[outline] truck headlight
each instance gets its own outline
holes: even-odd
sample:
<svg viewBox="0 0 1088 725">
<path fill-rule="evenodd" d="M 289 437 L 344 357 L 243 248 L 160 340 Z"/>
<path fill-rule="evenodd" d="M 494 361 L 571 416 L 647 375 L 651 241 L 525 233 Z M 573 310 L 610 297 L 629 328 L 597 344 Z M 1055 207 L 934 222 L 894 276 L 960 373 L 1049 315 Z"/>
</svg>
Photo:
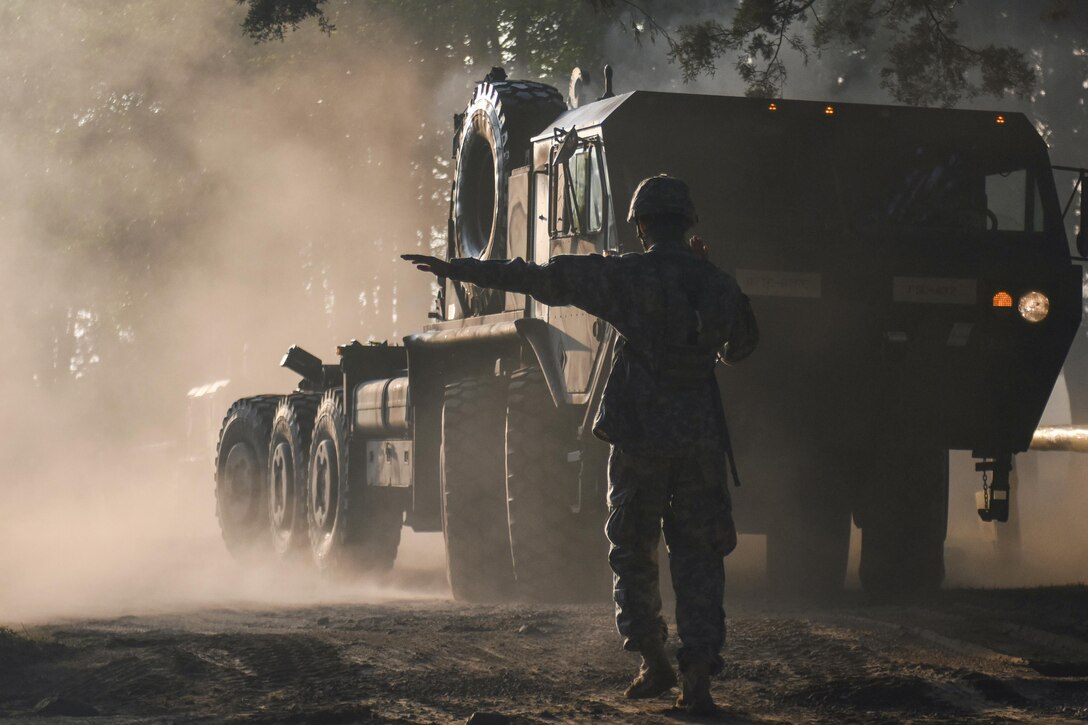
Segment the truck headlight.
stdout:
<svg viewBox="0 0 1088 725">
<path fill-rule="evenodd" d="M 1049 298 L 1044 294 L 1037 291 L 1030 291 L 1023 294 L 1019 299 L 1018 310 L 1022 318 L 1031 323 L 1037 323 L 1045 319 L 1049 312 Z"/>
</svg>

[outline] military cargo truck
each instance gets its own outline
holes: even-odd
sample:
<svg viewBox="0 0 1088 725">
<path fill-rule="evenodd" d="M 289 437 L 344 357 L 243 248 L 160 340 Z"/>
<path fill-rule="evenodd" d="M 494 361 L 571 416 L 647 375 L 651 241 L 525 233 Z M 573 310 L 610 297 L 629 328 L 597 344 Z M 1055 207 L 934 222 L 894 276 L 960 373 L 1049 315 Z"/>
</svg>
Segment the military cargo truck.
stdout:
<svg viewBox="0 0 1088 725">
<path fill-rule="evenodd" d="M 558 254 L 620 254 L 640 251 L 634 228 L 624 222 L 628 200 L 639 179 L 665 171 L 690 183 L 712 261 L 735 276 L 751 299 L 763 334 L 759 351 L 742 365 L 717 369 L 743 486 L 733 492 L 740 533 L 766 533 L 770 580 L 780 589 L 827 592 L 843 586 L 852 518 L 862 530 L 861 581 L 876 594 L 924 590 L 941 584 L 948 497 L 948 449 L 972 450 L 986 484 L 979 515 L 996 520 L 1007 518 L 1011 456 L 1027 448 L 1081 318 L 1081 271 L 1071 260 L 1047 147 L 1021 114 L 743 98 L 635 91 L 568 109 L 556 89 L 492 72 L 455 120 L 454 169 L 447 252 L 450 257 L 549 259 Z M 618 338 L 606 323 L 574 308 L 550 308 L 531 299 L 447 281 L 438 295 L 432 321 L 396 345 L 343 344 L 334 365 L 293 347 L 281 363 L 303 377 L 295 393 L 242 399 L 231 406 L 221 430 L 217 461 L 217 510 L 226 542 L 236 552 L 265 551 L 311 559 L 322 569 L 340 574 L 391 568 L 403 526 L 444 533 L 451 590 L 460 599 L 566 599 L 608 589 L 603 557 L 607 448 L 588 433 Z"/>
</svg>

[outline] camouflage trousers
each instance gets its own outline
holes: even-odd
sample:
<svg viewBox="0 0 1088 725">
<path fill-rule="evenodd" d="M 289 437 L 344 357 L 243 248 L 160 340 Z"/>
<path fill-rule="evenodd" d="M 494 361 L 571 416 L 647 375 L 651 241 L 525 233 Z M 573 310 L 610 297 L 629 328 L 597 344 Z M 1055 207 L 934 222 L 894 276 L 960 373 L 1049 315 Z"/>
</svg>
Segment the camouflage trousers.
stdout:
<svg viewBox="0 0 1088 725">
<path fill-rule="evenodd" d="M 725 455 L 720 451 L 701 451 L 682 456 L 661 456 L 629 452 L 613 447 L 609 463 L 609 514 L 605 530 L 610 543 L 609 563 L 613 572 L 617 627 L 624 640 L 624 649 L 637 650 L 640 643 L 649 636 L 667 637 L 667 626 L 662 618 L 658 565 L 659 534 L 664 530 L 672 582 L 676 595 L 676 628 L 682 645 L 677 657 L 682 668 L 697 662 L 707 662 L 715 674 L 722 669 L 721 653 L 725 637 L 723 557 L 736 547 L 736 533 L 732 518 L 732 506 L 726 480 Z"/>
</svg>

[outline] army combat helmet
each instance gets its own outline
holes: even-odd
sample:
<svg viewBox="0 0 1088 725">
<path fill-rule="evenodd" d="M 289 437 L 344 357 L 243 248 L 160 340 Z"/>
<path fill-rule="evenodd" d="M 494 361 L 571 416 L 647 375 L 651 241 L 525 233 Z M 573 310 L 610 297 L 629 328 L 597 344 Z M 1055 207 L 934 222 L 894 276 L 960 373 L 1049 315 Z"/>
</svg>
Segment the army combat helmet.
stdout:
<svg viewBox="0 0 1088 725">
<path fill-rule="evenodd" d="M 663 174 L 647 178 L 640 182 L 632 196 L 627 222 L 632 223 L 639 217 L 662 215 L 675 215 L 684 218 L 691 227 L 699 221 L 688 185 L 683 180 Z"/>
</svg>

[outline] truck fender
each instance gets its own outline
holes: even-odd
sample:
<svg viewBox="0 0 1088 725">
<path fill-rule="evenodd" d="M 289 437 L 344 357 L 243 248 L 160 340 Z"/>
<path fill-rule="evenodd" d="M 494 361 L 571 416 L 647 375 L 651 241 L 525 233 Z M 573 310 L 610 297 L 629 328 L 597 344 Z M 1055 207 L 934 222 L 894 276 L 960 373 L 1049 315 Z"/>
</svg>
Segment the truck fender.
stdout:
<svg viewBox="0 0 1088 725">
<path fill-rule="evenodd" d="M 566 399 L 565 380 L 561 363 L 557 355 L 558 348 L 551 339 L 556 330 L 545 321 L 537 318 L 521 318 L 514 322 L 515 328 L 521 337 L 531 349 L 541 371 L 552 398 L 553 404 L 558 408 Z"/>
<path fill-rule="evenodd" d="M 418 372 L 430 359 L 441 360 L 441 350 L 460 350 L 474 346 L 505 343 L 520 339 L 528 346 L 541 370 L 553 401 L 557 407 L 566 401 L 566 391 L 562 366 L 555 337 L 562 334 L 546 321 L 535 318 L 521 318 L 516 320 L 431 332 L 409 336 L 403 339 L 408 352 L 409 375 L 414 389 L 419 378 Z"/>
</svg>

